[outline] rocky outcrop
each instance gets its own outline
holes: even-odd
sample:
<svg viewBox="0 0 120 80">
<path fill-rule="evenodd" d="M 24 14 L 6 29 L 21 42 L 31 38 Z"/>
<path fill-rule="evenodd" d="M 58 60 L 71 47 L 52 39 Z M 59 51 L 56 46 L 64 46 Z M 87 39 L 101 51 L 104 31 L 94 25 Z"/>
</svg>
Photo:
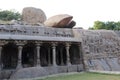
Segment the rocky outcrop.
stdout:
<svg viewBox="0 0 120 80">
<path fill-rule="evenodd" d="M 70 28 L 72 25 L 72 28 L 75 24 L 75 21 L 73 24 L 73 21 L 71 21 L 73 17 L 73 16 L 66 14 L 59 14 L 61 15 L 56 15 L 51 17 L 44 22 L 44 25 L 48 27 L 62 28 L 66 27 L 66 25 L 68 29 L 68 25 L 72 24 L 71 25 Z"/>
<path fill-rule="evenodd" d="M 22 14 L 22 19 L 25 23 L 30 24 L 41 24 L 46 20 L 46 16 L 44 12 L 40 9 L 31 7 L 27 7 L 23 9 Z"/>
<path fill-rule="evenodd" d="M 84 57 L 84 61 L 86 68 L 86 69 L 91 70 L 107 71 L 120 71 L 120 37 L 118 35 L 119 33 L 116 34 L 114 31 L 108 30 L 83 30 L 77 29 L 79 30 L 75 30 L 81 35 L 77 35 L 82 38 L 82 44 L 83 52 L 82 50 Z"/>
</svg>

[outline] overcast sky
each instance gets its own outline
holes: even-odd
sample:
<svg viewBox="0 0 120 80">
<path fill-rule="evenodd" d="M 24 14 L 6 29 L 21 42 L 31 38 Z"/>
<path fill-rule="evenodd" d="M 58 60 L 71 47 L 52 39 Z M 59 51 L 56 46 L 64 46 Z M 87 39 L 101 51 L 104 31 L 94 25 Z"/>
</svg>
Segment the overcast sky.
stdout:
<svg viewBox="0 0 120 80">
<path fill-rule="evenodd" d="M 76 27 L 84 27 L 82 28 L 86 29 L 91 26 L 93 26 L 94 21 L 98 20 L 103 21 L 120 21 L 120 0 L 0 0 L 0 9 L 4 10 L 8 9 L 6 10 L 15 9 L 17 11 L 22 12 L 22 9 L 25 7 L 34 7 L 42 9 L 45 13 L 47 17 L 48 18 L 54 15 L 59 14 L 68 14 L 73 16 L 73 20 L 75 20 L 77 24 L 76 23 Z"/>
</svg>

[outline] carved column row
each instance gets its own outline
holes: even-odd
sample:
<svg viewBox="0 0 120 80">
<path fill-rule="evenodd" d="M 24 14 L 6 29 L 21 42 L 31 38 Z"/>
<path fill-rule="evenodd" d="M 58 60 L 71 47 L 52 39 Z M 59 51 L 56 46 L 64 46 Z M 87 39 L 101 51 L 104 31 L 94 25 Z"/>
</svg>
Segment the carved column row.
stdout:
<svg viewBox="0 0 120 80">
<path fill-rule="evenodd" d="M 67 66 L 70 66 L 71 65 L 70 58 L 70 54 L 69 50 L 70 48 L 70 44 L 68 43 L 66 43 L 66 48 L 65 46 L 66 50 L 67 59 L 66 63 L 67 61 Z M 52 47 L 53 58 L 52 62 L 53 60 L 53 66 L 57 66 L 56 61 L 56 44 L 54 43 L 53 42 Z M 63 59 L 61 59 L 62 61 L 63 64 Z M 61 54 L 62 54 L 62 53 L 61 52 Z"/>
<path fill-rule="evenodd" d="M 17 69 L 23 68 L 22 67 L 22 55 L 23 45 L 26 43 L 22 43 L 18 42 L 17 46 L 18 44 L 18 60 Z M 40 47 L 41 43 L 36 43 L 37 55 L 37 65 L 35 66 L 41 66 L 40 63 Z"/>
<path fill-rule="evenodd" d="M 23 44 L 21 44 L 20 41 L 19 44 L 17 44 L 18 45 L 18 62 L 17 62 L 17 69 L 22 68 L 22 48 L 23 48 Z M 4 45 L 7 44 L 8 42 L 2 42 L 2 45 L 0 45 L 0 71 L 2 69 L 1 54 L 2 53 L 2 45 Z M 1 44 L 1 43 L 0 43 Z"/>
<path fill-rule="evenodd" d="M 57 47 L 56 43 L 52 43 L 52 57 L 53 59 L 52 60 L 53 66 L 57 66 L 56 59 L 56 45 Z M 69 54 L 70 44 L 68 42 L 66 45 L 66 49 L 67 61 L 67 65 L 71 66 L 69 65 L 71 65 L 70 58 L 70 52 Z M 40 45 L 42 44 L 37 44 L 37 66 L 41 66 L 40 63 Z M 49 62 L 50 64 L 50 60 L 49 58 Z M 49 56 L 50 58 L 50 55 Z"/>
<path fill-rule="evenodd" d="M 22 56 L 22 52 L 23 46 L 18 44 L 18 62 L 17 69 L 23 68 L 22 67 L 22 58 L 21 60 Z M 53 66 L 57 66 L 56 63 L 56 44 L 54 43 L 52 43 L 52 48 L 53 58 L 52 62 L 53 60 Z M 35 66 L 41 66 L 40 63 L 40 48 L 41 44 L 39 43 L 35 44 L 38 46 L 36 46 L 37 50 L 37 65 Z"/>
<path fill-rule="evenodd" d="M 22 67 L 22 54 L 23 46 L 27 43 L 23 41 L 16 41 L 16 43 L 18 46 L 18 56 L 17 69 L 23 68 Z M 53 42 L 52 45 L 52 57 L 53 59 L 52 60 L 53 66 L 57 66 L 56 61 L 56 45 L 57 47 L 56 43 Z M 35 66 L 41 66 L 40 63 L 41 63 L 40 60 L 40 53 L 41 55 L 40 51 L 41 43 L 39 42 L 36 43 L 37 57 L 37 65 Z M 65 46 L 66 50 L 67 59 L 66 63 L 67 61 L 67 65 L 71 65 L 70 58 L 70 52 L 69 54 L 70 44 L 68 43 L 66 43 L 66 48 Z M 1 57 L 2 47 L 0 44 L 0 71 L 2 68 Z M 49 57 L 50 57 L 50 56 L 49 55 Z M 50 59 L 49 58 L 49 60 L 50 60 Z M 63 63 L 63 60 L 62 61 Z M 49 62 L 50 64 L 50 61 Z"/>
</svg>

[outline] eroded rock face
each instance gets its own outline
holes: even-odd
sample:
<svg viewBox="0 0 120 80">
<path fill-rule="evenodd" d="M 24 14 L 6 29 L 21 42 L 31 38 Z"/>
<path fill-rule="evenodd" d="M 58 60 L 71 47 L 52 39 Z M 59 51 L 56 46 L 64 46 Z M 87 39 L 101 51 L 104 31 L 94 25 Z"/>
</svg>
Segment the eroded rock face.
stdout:
<svg viewBox="0 0 120 80">
<path fill-rule="evenodd" d="M 42 23 L 46 20 L 46 16 L 44 12 L 40 9 L 31 7 L 27 7 L 23 9 L 22 14 L 22 19 L 25 23 L 30 24 L 37 24 Z"/>
<path fill-rule="evenodd" d="M 71 21 L 73 17 L 73 16 L 66 14 L 59 14 L 61 15 L 56 15 L 51 17 L 44 22 L 44 25 L 48 27 L 62 28 L 68 25 Z"/>
<path fill-rule="evenodd" d="M 84 61 L 86 68 L 86 69 L 90 70 L 105 71 L 120 71 L 120 41 L 119 32 L 115 32 L 110 30 L 83 30 L 79 29 L 75 31 L 79 32 L 75 34 L 82 38 L 82 43 L 83 49 L 82 47 L 84 54 L 83 52 L 84 56 Z"/>
</svg>

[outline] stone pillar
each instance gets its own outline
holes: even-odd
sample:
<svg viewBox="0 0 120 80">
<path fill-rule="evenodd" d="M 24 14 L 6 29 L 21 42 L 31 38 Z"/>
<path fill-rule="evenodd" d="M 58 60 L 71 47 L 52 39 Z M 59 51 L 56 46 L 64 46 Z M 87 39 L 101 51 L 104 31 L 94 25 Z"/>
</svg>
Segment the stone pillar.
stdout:
<svg viewBox="0 0 120 80">
<path fill-rule="evenodd" d="M 2 68 L 2 62 L 1 58 L 2 50 L 2 46 L 0 46 L 0 72 Z"/>
<path fill-rule="evenodd" d="M 53 66 L 57 66 L 56 61 L 56 44 L 54 43 L 52 43 L 52 48 L 53 58 L 52 62 L 53 60 Z"/>
<path fill-rule="evenodd" d="M 23 68 L 22 67 L 22 51 L 23 47 L 24 46 L 20 45 L 18 47 L 18 58 L 17 69 Z"/>
<path fill-rule="evenodd" d="M 41 66 L 40 63 L 41 63 L 40 60 L 40 44 L 37 44 L 37 65 L 35 66 Z"/>
<path fill-rule="evenodd" d="M 71 64 L 70 59 L 70 55 L 69 51 L 70 45 L 68 42 L 66 45 L 66 49 L 67 61 L 67 65 L 70 66 Z"/>
</svg>

